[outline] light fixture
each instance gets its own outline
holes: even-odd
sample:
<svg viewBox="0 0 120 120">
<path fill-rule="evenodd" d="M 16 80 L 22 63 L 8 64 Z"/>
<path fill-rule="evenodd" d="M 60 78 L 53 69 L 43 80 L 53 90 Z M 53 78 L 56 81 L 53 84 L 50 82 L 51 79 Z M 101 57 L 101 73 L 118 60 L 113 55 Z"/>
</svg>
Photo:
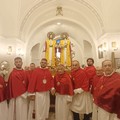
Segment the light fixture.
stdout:
<svg viewBox="0 0 120 120">
<path fill-rule="evenodd" d="M 9 55 L 13 54 L 12 53 L 12 46 L 8 46 L 7 53 Z"/>
<path fill-rule="evenodd" d="M 62 23 L 58 22 L 57 25 L 60 25 Z"/>
</svg>

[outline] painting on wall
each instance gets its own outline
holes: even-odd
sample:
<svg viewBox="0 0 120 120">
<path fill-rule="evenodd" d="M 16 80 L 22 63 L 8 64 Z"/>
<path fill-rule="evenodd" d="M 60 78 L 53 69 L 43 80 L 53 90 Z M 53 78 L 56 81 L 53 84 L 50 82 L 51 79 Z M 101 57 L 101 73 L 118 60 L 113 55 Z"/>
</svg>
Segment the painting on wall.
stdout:
<svg viewBox="0 0 120 120">
<path fill-rule="evenodd" d="M 99 59 L 103 58 L 103 45 L 102 44 L 98 46 L 98 57 Z"/>
<path fill-rule="evenodd" d="M 115 67 L 116 69 L 120 69 L 120 58 L 115 58 Z"/>
</svg>

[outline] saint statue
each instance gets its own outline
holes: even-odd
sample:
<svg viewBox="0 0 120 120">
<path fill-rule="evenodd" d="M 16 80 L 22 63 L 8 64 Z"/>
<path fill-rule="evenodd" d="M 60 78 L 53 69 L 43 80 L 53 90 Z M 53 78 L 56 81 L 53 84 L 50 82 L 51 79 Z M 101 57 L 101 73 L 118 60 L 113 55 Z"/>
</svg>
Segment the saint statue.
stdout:
<svg viewBox="0 0 120 120">
<path fill-rule="evenodd" d="M 65 32 L 61 34 L 61 38 L 62 38 L 60 41 L 61 50 L 60 57 L 61 64 L 64 64 L 66 66 L 71 66 L 71 58 L 72 60 L 71 53 L 71 45 L 70 41 L 68 37 L 69 37 L 68 33 Z"/>
<path fill-rule="evenodd" d="M 55 65 L 55 47 L 56 41 L 54 40 L 55 36 L 56 35 L 52 32 L 49 32 L 47 35 L 47 39 L 45 45 L 45 56 L 48 62 L 48 66 L 54 67 Z"/>
<path fill-rule="evenodd" d="M 69 38 L 68 38 L 69 36 L 66 32 L 62 33 L 59 39 L 53 39 L 55 38 L 55 34 L 53 32 L 49 32 L 47 35 L 47 38 L 45 46 L 45 56 L 48 62 L 48 66 L 52 67 L 53 68 L 58 65 L 60 64 L 64 64 L 64 66 L 69 67 L 71 66 L 71 61 L 72 57 L 71 52 L 71 44 Z"/>
</svg>

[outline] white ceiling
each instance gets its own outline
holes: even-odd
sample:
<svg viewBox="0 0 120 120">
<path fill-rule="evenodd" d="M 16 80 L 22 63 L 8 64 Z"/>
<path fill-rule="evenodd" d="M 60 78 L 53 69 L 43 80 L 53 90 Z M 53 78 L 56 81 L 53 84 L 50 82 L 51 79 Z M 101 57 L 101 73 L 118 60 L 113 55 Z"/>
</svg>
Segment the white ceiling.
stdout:
<svg viewBox="0 0 120 120">
<path fill-rule="evenodd" d="M 120 32 L 120 0 L 0 0 L 0 34 L 1 36 L 10 37 L 15 37 L 22 40 L 23 41 L 28 41 L 34 38 L 35 35 L 37 34 L 41 36 L 40 38 L 43 39 L 46 37 L 47 32 L 52 31 L 56 33 L 56 34 L 60 34 L 62 32 L 68 32 L 72 38 L 78 41 L 79 41 L 79 39 L 91 41 L 95 41 L 96 40 L 105 33 L 111 33 Z M 58 5 L 62 6 L 63 10 L 63 16 L 56 16 L 56 9 Z M 57 25 L 57 21 L 61 23 L 61 25 Z"/>
</svg>

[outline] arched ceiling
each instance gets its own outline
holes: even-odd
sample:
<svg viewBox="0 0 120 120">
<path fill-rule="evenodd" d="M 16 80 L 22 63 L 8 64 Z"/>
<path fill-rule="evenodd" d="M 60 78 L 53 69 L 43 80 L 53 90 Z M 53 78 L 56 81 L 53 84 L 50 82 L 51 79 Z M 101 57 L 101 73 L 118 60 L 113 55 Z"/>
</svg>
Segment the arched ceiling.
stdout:
<svg viewBox="0 0 120 120">
<path fill-rule="evenodd" d="M 67 31 L 71 36 L 71 37 L 79 42 L 79 38 L 80 39 L 91 41 L 95 41 L 96 40 L 105 33 L 109 33 L 118 32 L 120 31 L 120 9 L 119 11 L 120 5 L 120 1 L 118 0 L 115 1 L 111 0 L 107 1 L 107 0 L 58 0 L 16 0 L 10 1 L 6 0 L 2 0 L 0 6 L 0 14 L 1 12 L 0 21 L 0 34 L 1 36 L 10 37 L 16 37 L 21 40 L 27 42 L 33 38 L 34 38 L 35 34 L 39 34 L 46 37 L 47 32 L 52 31 L 56 33 L 56 34 L 60 34 L 62 32 Z M 62 6 L 63 10 L 63 16 L 56 16 L 56 9 L 58 5 Z M 60 24 L 62 25 L 57 25 L 58 22 L 62 23 Z"/>
</svg>

